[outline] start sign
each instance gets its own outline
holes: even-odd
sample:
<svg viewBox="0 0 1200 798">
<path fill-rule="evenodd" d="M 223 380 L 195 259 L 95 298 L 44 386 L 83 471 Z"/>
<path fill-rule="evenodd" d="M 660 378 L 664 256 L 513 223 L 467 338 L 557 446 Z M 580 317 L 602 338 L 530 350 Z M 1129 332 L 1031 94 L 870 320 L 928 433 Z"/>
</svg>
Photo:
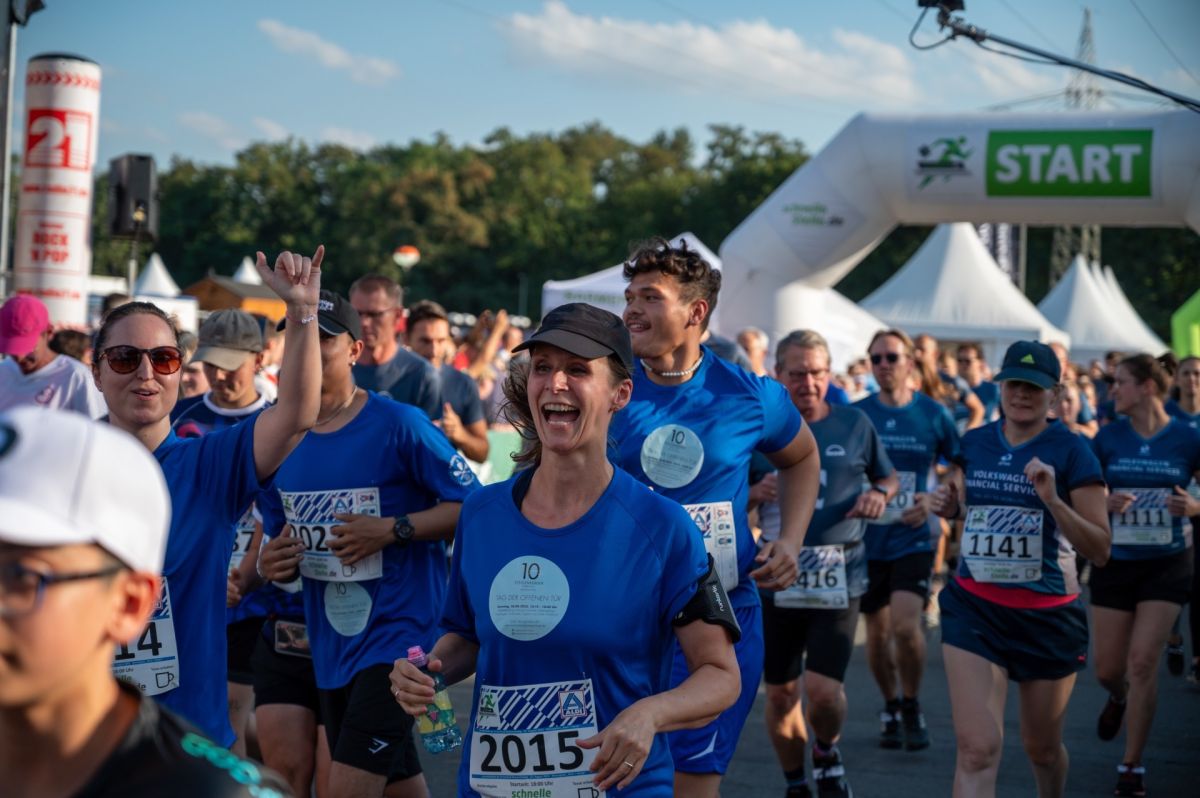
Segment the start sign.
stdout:
<svg viewBox="0 0 1200 798">
<path fill-rule="evenodd" d="M 1153 130 L 995 130 L 988 133 L 986 160 L 986 194 L 992 197 L 1151 197 L 1151 151 Z"/>
</svg>

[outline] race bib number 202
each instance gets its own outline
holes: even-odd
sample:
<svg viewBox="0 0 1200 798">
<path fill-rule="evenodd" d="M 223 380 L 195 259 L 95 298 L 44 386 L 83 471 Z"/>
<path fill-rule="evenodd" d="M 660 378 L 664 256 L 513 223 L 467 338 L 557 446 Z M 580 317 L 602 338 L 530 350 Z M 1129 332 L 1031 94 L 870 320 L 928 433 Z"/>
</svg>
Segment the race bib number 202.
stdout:
<svg viewBox="0 0 1200 798">
<path fill-rule="evenodd" d="M 302 578 L 326 581 L 349 582 L 377 579 L 382 576 L 383 552 L 377 552 L 351 565 L 343 564 L 329 548 L 331 529 L 341 523 L 334 517 L 336 513 L 351 513 L 380 517 L 380 500 L 377 486 L 357 489 L 339 489 L 327 491 L 289 492 L 280 491 L 285 517 L 305 547 L 300 569 Z"/>
<path fill-rule="evenodd" d="M 606 792 L 594 789 L 590 768 L 597 749 L 584 750 L 577 742 L 597 734 L 596 713 L 591 679 L 577 681 L 505 687 L 482 685 L 471 734 L 470 787 L 486 798 L 510 798 L 515 795 L 535 795 L 547 798 L 605 798 Z"/>
</svg>

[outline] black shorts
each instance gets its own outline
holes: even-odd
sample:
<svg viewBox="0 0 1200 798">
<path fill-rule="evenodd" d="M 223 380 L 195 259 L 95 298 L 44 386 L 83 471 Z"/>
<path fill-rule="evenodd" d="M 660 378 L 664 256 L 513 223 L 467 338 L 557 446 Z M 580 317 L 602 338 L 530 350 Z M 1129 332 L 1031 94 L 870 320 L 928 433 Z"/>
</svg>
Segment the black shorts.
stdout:
<svg viewBox="0 0 1200 798">
<path fill-rule="evenodd" d="M 416 751 L 413 731 L 414 719 L 403 710 L 392 695 L 389 678 L 392 664 L 380 664 L 367 667 L 355 674 L 349 684 L 333 690 L 320 690 L 321 709 L 333 761 L 379 775 L 387 775 L 389 783 L 419 775 L 422 770 Z"/>
<path fill-rule="evenodd" d="M 321 723 L 319 694 L 311 658 L 290 654 L 282 654 L 277 651 L 273 641 L 264 634 L 259 634 L 252 660 L 256 707 L 274 704 L 286 704 L 304 707 L 313 712 Z M 272 633 L 276 620 L 270 620 L 265 631 Z"/>
<path fill-rule="evenodd" d="M 939 594 L 940 621 L 943 643 L 975 654 L 1005 669 L 1012 681 L 1056 680 L 1067 677 L 1086 667 L 1089 636 L 1086 610 L 1079 599 L 1057 607 L 1041 609 L 1019 609 L 1002 606 L 969 593 L 952 580 Z"/>
<path fill-rule="evenodd" d="M 1111 560 L 1103 568 L 1093 568 L 1090 580 L 1091 604 L 1095 606 L 1133 612 L 1137 604 L 1144 601 L 1163 601 L 1182 605 L 1188 603 L 1191 592 L 1194 563 L 1191 549 L 1162 557 L 1140 560 Z"/>
<path fill-rule="evenodd" d="M 763 601 L 763 625 L 765 641 L 765 657 L 764 676 L 766 683 L 775 685 L 787 683 L 800 677 L 806 669 L 843 683 L 853 649 L 860 599 L 852 598 L 845 609 L 777 608 L 769 598 Z"/>
<path fill-rule="evenodd" d="M 265 618 L 257 616 L 230 623 L 226 626 L 227 644 L 227 680 L 232 683 L 247 685 L 253 684 L 252 656 L 261 633 Z"/>
<path fill-rule="evenodd" d="M 868 578 L 869 582 L 867 591 L 861 598 L 861 611 L 865 614 L 873 614 L 889 604 L 891 594 L 898 590 L 914 593 L 924 599 L 928 599 L 934 556 L 934 552 L 916 552 L 891 561 L 868 560 Z"/>
</svg>

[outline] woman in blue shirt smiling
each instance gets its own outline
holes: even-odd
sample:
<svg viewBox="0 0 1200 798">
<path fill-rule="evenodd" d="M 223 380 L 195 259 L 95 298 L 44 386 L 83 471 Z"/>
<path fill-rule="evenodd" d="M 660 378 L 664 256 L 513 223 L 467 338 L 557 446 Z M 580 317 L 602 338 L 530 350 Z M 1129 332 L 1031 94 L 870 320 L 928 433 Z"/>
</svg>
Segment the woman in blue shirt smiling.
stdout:
<svg viewBox="0 0 1200 798">
<path fill-rule="evenodd" d="M 154 304 L 134 301 L 109 313 L 96 336 L 94 377 L 109 406 L 109 423 L 134 435 L 152 452 L 161 466 L 172 498 L 172 518 L 163 571 L 163 593 L 153 618 L 136 643 L 117 649 L 113 671 L 200 728 L 206 735 L 228 747 L 235 740 L 227 714 L 225 612 L 226 576 L 237 522 L 262 487 L 315 422 L 320 402 L 321 365 L 316 320 L 323 246 L 311 258 L 283 251 L 271 270 L 260 251 L 256 263 L 264 283 L 286 302 L 288 317 L 297 323 L 288 325 L 279 403 L 241 424 L 197 439 L 178 439 L 171 430 L 170 413 L 178 398 L 182 357 L 172 320 Z"/>
<path fill-rule="evenodd" d="M 450 588 L 442 621 L 447 633 L 434 646 L 429 667 L 453 683 L 475 673 L 474 696 L 459 775 L 459 796 L 537 794 L 570 797 L 618 788 L 621 795 L 671 797 L 674 770 L 664 731 L 708 723 L 739 695 L 739 674 L 730 638 L 739 627 L 689 514 L 678 504 L 657 495 L 609 462 L 606 449 L 610 419 L 630 401 L 632 354 L 628 333 L 617 316 L 584 304 L 570 304 L 551 311 L 536 334 L 518 348 L 531 350 L 530 370 L 511 373 L 506 390 L 514 420 L 532 446 L 526 457 L 531 466 L 513 479 L 475 492 L 464 503 L 455 542 Z M 407 712 L 422 716 L 434 697 L 433 680 L 402 659 L 392 672 L 393 692 Z M 679 687 L 667 688 L 676 637 L 693 670 Z"/>
</svg>

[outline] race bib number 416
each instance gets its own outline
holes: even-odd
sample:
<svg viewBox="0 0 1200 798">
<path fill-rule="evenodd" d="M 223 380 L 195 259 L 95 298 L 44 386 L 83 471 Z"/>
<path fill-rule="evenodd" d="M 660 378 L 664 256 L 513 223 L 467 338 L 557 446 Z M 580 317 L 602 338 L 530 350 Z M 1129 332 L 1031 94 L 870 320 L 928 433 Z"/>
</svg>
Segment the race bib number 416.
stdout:
<svg viewBox="0 0 1200 798">
<path fill-rule="evenodd" d="M 368 488 L 302 492 L 280 492 L 286 520 L 292 525 L 296 537 L 304 543 L 305 548 L 300 567 L 301 577 L 325 581 L 351 582 L 377 579 L 382 576 L 382 552 L 377 552 L 351 565 L 344 565 L 329 548 L 331 529 L 341 523 L 334 517 L 335 513 L 351 513 L 380 517 L 380 500 L 377 486 Z"/>
<path fill-rule="evenodd" d="M 470 787 L 486 798 L 510 798 L 515 795 L 535 795 L 547 798 L 603 798 L 607 793 L 594 789 L 590 768 L 597 749 L 585 750 L 577 742 L 597 734 L 596 713 L 591 679 L 577 681 L 505 687 L 481 685 L 471 736 Z"/>
<path fill-rule="evenodd" d="M 985 506 L 969 506 L 966 516 L 961 554 L 966 560 L 973 578 L 980 582 L 1011 583 L 1032 582 L 1041 579 L 1043 543 L 1042 537 L 1043 511 L 1034 509 L 1006 506 Z"/>
<path fill-rule="evenodd" d="M 774 601 L 776 607 L 822 609 L 844 609 L 849 606 L 844 547 L 840 544 L 802 547 L 799 557 L 799 572 L 796 582 L 790 587 L 775 594 Z"/>
</svg>

